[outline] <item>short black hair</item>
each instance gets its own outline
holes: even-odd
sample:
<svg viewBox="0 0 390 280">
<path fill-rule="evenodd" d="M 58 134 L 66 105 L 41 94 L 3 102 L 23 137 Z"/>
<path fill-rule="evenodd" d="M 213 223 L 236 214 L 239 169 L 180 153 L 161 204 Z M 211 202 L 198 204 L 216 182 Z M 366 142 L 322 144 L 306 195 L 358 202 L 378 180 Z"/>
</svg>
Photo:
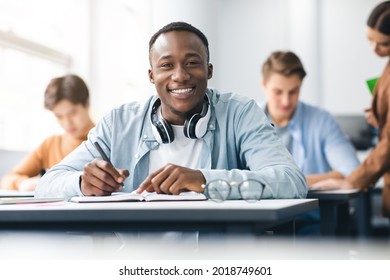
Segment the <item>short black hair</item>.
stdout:
<svg viewBox="0 0 390 280">
<path fill-rule="evenodd" d="M 372 11 L 367 21 L 367 25 L 371 28 L 380 32 L 386 35 L 390 35 L 390 1 L 386 1 L 377 5 Z"/>
<path fill-rule="evenodd" d="M 158 37 L 162 34 L 172 31 L 186 31 L 191 32 L 195 34 L 200 38 L 204 45 L 206 50 L 207 60 L 208 63 L 210 59 L 209 48 L 209 46 L 207 37 L 198 29 L 190 24 L 189 24 L 185 22 L 173 22 L 166 25 L 156 32 L 151 38 L 149 42 L 149 59 L 151 62 L 151 51 L 154 44 Z"/>
</svg>

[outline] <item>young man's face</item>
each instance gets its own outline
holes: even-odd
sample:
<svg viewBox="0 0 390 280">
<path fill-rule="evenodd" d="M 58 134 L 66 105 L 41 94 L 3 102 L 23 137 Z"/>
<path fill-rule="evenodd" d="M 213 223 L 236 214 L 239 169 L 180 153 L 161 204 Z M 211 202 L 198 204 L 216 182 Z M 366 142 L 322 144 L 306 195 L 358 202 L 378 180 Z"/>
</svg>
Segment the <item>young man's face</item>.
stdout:
<svg viewBox="0 0 390 280">
<path fill-rule="evenodd" d="M 202 109 L 208 81 L 212 76 L 212 65 L 207 62 L 207 57 L 206 48 L 201 40 L 196 34 L 186 31 L 170 31 L 159 36 L 152 47 L 151 54 L 151 68 L 149 72 L 150 81 L 155 84 L 156 90 L 161 100 L 163 117 L 172 124 L 179 125 L 183 125 L 186 118 L 196 112 L 199 113 Z"/>
<path fill-rule="evenodd" d="M 54 107 L 52 111 L 57 119 L 62 128 L 66 131 L 66 133 L 71 135 L 75 138 L 79 138 L 80 139 L 85 138 L 87 130 L 90 124 L 89 111 L 89 105 L 85 106 L 81 104 L 74 104 L 68 100 L 64 99 L 57 103 Z"/>
<path fill-rule="evenodd" d="M 370 44 L 374 52 L 380 57 L 385 57 L 390 56 L 390 36 L 383 34 L 376 30 L 369 27 L 368 26 L 367 32 L 367 36 Z"/>
<path fill-rule="evenodd" d="M 267 80 L 263 80 L 263 88 L 266 95 L 268 112 L 275 121 L 286 121 L 291 119 L 298 104 L 298 100 L 302 81 L 299 75 L 296 74 L 291 76 L 284 76 L 278 73 L 272 73 Z"/>
</svg>

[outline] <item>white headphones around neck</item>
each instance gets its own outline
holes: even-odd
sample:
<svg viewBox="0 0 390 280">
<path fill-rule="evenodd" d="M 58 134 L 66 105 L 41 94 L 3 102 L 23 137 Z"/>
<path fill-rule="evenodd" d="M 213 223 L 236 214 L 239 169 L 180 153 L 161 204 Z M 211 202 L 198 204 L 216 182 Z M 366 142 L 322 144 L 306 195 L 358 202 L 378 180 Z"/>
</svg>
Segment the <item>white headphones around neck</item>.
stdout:
<svg viewBox="0 0 390 280">
<path fill-rule="evenodd" d="M 184 135 L 188 138 L 193 139 L 197 139 L 201 138 L 206 134 L 207 130 L 208 123 L 210 119 L 211 113 L 209 98 L 206 93 L 204 100 L 205 100 L 201 113 L 196 113 L 189 118 L 185 120 L 184 127 Z M 151 114 L 152 131 L 154 136 L 159 143 L 167 144 L 173 142 L 175 137 L 171 126 L 168 121 L 163 118 L 159 118 L 158 113 L 158 109 L 161 105 L 161 101 L 158 97 L 154 103 L 152 107 Z"/>
</svg>

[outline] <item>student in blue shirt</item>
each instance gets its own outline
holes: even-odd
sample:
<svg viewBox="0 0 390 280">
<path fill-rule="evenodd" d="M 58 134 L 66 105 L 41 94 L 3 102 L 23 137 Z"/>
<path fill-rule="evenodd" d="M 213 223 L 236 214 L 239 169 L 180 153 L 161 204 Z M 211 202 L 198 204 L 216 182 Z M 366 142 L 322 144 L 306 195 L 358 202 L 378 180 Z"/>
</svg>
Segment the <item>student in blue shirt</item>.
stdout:
<svg viewBox="0 0 390 280">
<path fill-rule="evenodd" d="M 359 165 L 355 150 L 350 141 L 346 138 L 338 124 L 330 114 L 324 110 L 314 106 L 305 103 L 299 100 L 300 91 L 303 80 L 306 75 L 304 68 L 298 56 L 291 52 L 287 51 L 276 51 L 269 56 L 264 63 L 262 69 L 263 79 L 262 84 L 267 100 L 265 111 L 270 120 L 275 126 L 278 133 L 299 167 L 306 177 L 308 186 L 310 186 L 318 181 L 330 178 L 343 178 L 349 175 L 353 169 Z"/>
<path fill-rule="evenodd" d="M 36 196 L 40 197 L 108 195 L 115 191 L 152 190 L 161 193 L 176 194 L 189 190 L 199 192 L 204 192 L 202 185 L 216 179 L 223 179 L 229 182 L 241 182 L 248 179 L 260 180 L 270 185 L 264 189 L 263 198 L 303 198 L 307 194 L 305 179 L 263 112 L 257 105 L 254 100 L 231 93 L 223 94 L 214 89 L 207 88 L 207 84 L 213 73 L 213 67 L 210 61 L 208 42 L 204 34 L 193 26 L 183 22 L 175 22 L 167 25 L 152 36 L 149 45 L 149 58 L 150 62 L 149 79 L 155 86 L 158 96 L 152 96 L 145 104 L 136 103 L 124 104 L 108 113 L 89 134 L 88 139 L 60 163 L 46 173 L 40 181 L 36 190 Z M 102 160 L 94 144 L 95 141 L 99 142 L 112 164 Z M 232 188 L 230 199 L 240 198 L 237 188 Z"/>
</svg>

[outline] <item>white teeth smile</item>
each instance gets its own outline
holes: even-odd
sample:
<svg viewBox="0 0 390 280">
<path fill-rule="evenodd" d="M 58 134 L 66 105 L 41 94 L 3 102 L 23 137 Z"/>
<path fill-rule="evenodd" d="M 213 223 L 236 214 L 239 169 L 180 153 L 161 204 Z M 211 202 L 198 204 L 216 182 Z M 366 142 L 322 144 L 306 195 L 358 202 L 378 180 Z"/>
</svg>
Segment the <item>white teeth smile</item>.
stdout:
<svg viewBox="0 0 390 280">
<path fill-rule="evenodd" d="M 185 94 L 190 92 L 191 90 L 192 92 L 192 88 L 187 88 L 185 89 L 172 89 L 171 92 L 177 94 Z"/>
</svg>

